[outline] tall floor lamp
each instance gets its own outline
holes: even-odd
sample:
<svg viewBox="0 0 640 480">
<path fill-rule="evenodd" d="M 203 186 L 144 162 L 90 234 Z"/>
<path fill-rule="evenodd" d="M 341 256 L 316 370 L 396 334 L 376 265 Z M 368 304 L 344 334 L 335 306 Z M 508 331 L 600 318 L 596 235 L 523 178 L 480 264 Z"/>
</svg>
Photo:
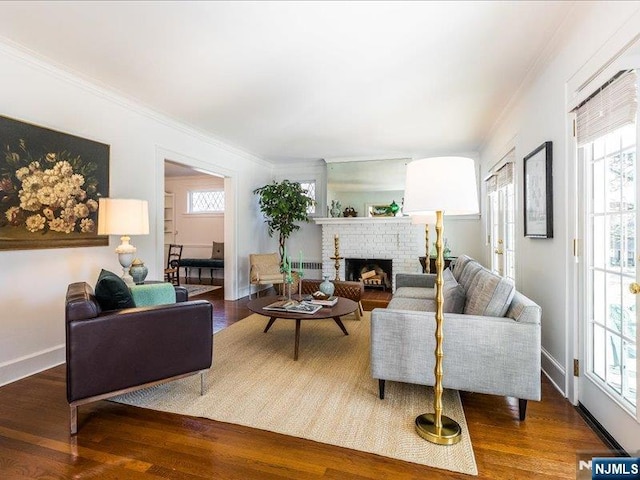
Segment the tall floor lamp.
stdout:
<svg viewBox="0 0 640 480">
<path fill-rule="evenodd" d="M 452 215 L 474 214 L 478 212 L 477 185 L 474 159 L 459 157 L 436 157 L 412 161 L 407 165 L 404 204 L 404 212 L 412 215 L 427 215 L 435 213 L 436 221 L 436 303 L 435 320 L 436 324 L 435 337 L 436 342 L 435 359 L 434 413 L 426 413 L 418 416 L 415 421 L 417 433 L 426 440 L 441 445 L 453 445 L 461 440 L 461 427 L 456 421 L 442 414 L 443 352 L 443 269 L 444 265 L 443 242 L 443 214 Z"/>
<path fill-rule="evenodd" d="M 121 235 L 121 243 L 115 250 L 123 270 L 122 278 L 128 285 L 133 285 L 134 281 L 129 273 L 129 269 L 135 257 L 136 247 L 130 244 L 130 235 L 145 235 L 149 234 L 148 202 L 146 200 L 126 199 L 100 198 L 98 210 L 98 235 Z"/>
</svg>

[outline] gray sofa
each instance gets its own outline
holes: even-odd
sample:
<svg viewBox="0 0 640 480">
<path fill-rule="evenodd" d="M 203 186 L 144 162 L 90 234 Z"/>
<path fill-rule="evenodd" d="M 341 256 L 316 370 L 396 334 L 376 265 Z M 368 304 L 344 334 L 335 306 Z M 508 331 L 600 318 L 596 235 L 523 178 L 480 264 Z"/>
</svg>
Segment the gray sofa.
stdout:
<svg viewBox="0 0 640 480">
<path fill-rule="evenodd" d="M 444 275 L 444 334 L 443 387 L 472 392 L 515 397 L 519 400 L 519 418 L 525 420 L 527 400 L 540 400 L 541 322 L 541 307 L 516 290 L 512 282 L 493 273 L 468 256 L 464 255 L 458 258 L 452 270 L 446 269 Z M 428 385 L 434 385 L 435 347 L 435 274 L 397 274 L 396 279 L 396 293 L 386 309 L 374 309 L 371 318 L 371 357 L 372 377 L 379 380 L 380 399 L 384 398 L 385 380 Z"/>
</svg>

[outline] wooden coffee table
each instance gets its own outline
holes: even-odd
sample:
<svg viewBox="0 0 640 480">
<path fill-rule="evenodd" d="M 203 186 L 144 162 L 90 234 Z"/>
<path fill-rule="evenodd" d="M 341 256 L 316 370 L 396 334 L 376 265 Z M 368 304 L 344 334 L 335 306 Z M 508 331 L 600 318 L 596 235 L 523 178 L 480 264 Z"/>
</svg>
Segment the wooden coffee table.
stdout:
<svg viewBox="0 0 640 480">
<path fill-rule="evenodd" d="M 340 297 L 335 305 L 331 307 L 324 307 L 313 314 L 300 313 L 296 312 L 277 312 L 270 310 L 264 310 L 265 307 L 277 301 L 279 297 L 273 296 L 269 296 L 253 300 L 248 303 L 247 308 L 253 312 L 270 318 L 265 328 L 264 333 L 266 333 L 277 319 L 296 320 L 294 355 L 294 360 L 298 360 L 301 320 L 320 320 L 332 318 L 346 336 L 348 332 L 339 317 L 355 312 L 359 304 L 352 300 Z M 292 297 L 298 299 L 296 295 Z"/>
</svg>

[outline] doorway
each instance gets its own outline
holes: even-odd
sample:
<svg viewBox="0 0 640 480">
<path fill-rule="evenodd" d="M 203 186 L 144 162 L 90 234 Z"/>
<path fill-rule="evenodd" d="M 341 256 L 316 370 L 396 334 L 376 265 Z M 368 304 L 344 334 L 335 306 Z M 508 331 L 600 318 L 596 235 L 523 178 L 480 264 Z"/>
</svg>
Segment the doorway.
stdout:
<svg viewBox="0 0 640 480">
<path fill-rule="evenodd" d="M 235 269 L 235 250 L 233 230 L 234 192 L 232 179 L 224 175 L 185 163 L 173 160 L 174 155 L 163 155 L 163 159 L 159 157 L 163 180 L 162 192 L 164 201 L 159 210 L 163 230 L 160 251 L 164 252 L 163 267 L 167 259 L 168 246 L 172 243 L 182 245 L 182 259 L 202 260 L 203 267 L 180 268 L 181 283 L 189 285 L 200 284 L 224 288 L 224 299 L 233 299 L 238 294 L 234 288 L 236 280 L 234 273 Z M 222 257 L 223 268 L 209 268 L 209 263 L 216 263 L 216 267 L 220 266 L 219 257 Z M 217 260 L 208 263 L 205 260 Z"/>
</svg>

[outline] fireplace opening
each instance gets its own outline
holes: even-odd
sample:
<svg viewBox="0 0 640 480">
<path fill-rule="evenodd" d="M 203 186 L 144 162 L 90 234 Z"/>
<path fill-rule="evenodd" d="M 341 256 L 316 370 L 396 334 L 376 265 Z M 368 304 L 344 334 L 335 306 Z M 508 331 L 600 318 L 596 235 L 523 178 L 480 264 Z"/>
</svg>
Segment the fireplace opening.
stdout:
<svg viewBox="0 0 640 480">
<path fill-rule="evenodd" d="M 351 281 L 362 281 L 365 288 L 373 288 L 385 290 L 392 287 L 392 259 L 375 259 L 345 258 L 345 272 L 346 280 Z"/>
</svg>

